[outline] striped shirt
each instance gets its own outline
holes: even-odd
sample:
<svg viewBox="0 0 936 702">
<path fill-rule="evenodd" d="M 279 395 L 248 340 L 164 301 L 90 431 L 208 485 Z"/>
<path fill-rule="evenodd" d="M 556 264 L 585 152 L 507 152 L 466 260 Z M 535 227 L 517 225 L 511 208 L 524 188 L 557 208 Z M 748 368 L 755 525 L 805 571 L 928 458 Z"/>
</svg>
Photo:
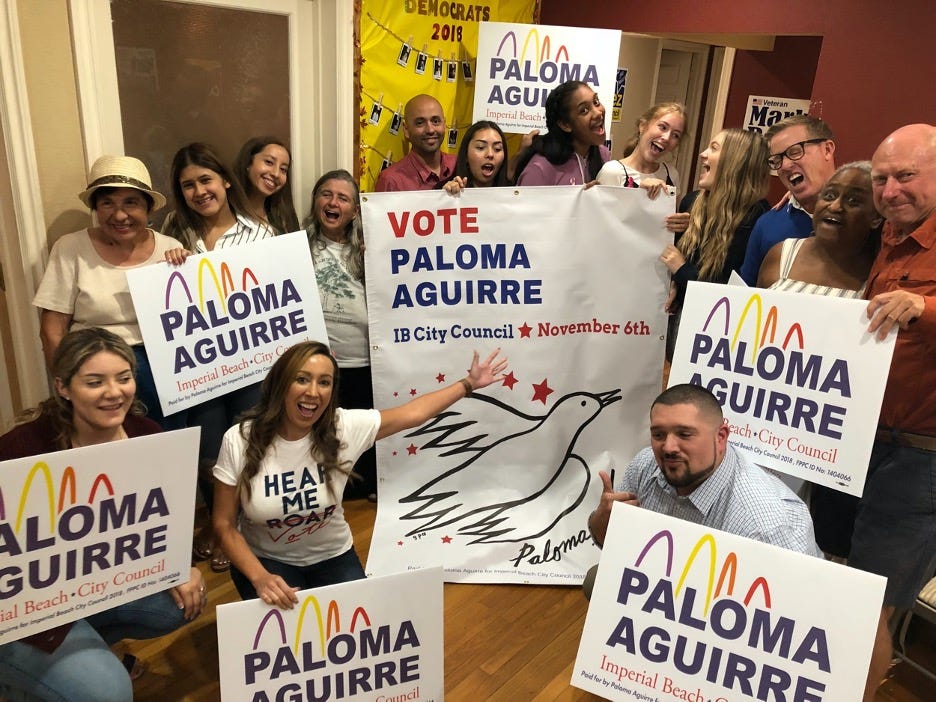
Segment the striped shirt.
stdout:
<svg viewBox="0 0 936 702">
<path fill-rule="evenodd" d="M 805 239 L 787 239 L 782 242 L 782 247 L 780 267 L 780 277 L 768 288 L 776 290 L 836 297 L 850 299 L 860 299 L 864 298 L 865 284 L 858 290 L 845 289 L 800 281 L 788 277 L 794 261 Z"/>
<path fill-rule="evenodd" d="M 218 238 L 214 245 L 215 250 L 237 246 L 275 236 L 276 232 L 270 225 L 238 215 L 236 224 Z M 209 252 L 200 236 L 195 243 L 195 253 L 201 254 Z"/>
<path fill-rule="evenodd" d="M 723 461 L 708 478 L 687 496 L 679 496 L 667 482 L 657 463 L 651 448 L 644 449 L 633 459 L 615 489 L 636 494 L 643 508 L 737 535 L 802 553 L 822 557 L 816 544 L 811 517 L 805 504 L 777 478 L 747 460 L 729 442 Z"/>
</svg>

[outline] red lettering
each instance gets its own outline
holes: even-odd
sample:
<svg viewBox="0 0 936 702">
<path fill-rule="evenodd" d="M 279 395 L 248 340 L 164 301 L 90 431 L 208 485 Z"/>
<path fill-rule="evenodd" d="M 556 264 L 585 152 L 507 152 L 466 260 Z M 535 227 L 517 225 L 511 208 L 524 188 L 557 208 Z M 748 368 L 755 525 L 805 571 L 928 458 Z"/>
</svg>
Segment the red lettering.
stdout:
<svg viewBox="0 0 936 702">
<path fill-rule="evenodd" d="M 397 219 L 396 213 L 392 212 L 387 212 L 395 238 L 400 238 L 404 237 L 406 225 L 408 221 L 410 213 L 405 211 L 401 213 L 401 220 Z"/>
</svg>

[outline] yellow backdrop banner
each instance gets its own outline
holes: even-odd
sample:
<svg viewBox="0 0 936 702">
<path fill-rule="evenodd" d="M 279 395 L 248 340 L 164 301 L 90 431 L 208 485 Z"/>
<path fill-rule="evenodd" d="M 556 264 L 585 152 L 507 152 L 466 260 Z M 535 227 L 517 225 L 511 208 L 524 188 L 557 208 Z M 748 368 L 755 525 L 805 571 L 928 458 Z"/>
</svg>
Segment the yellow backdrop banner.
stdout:
<svg viewBox="0 0 936 702">
<path fill-rule="evenodd" d="M 360 147 L 361 169 L 360 185 L 363 192 L 372 190 L 381 169 L 403 157 L 408 151 L 402 128 L 403 106 L 413 96 L 424 93 L 437 97 L 443 108 L 448 128 L 443 150 L 456 154 L 461 136 L 471 123 L 478 39 L 478 27 L 481 21 L 531 23 L 534 19 L 536 0 L 491 0 L 475 3 L 438 0 L 362 0 L 360 15 L 360 48 L 362 63 L 360 71 Z"/>
</svg>

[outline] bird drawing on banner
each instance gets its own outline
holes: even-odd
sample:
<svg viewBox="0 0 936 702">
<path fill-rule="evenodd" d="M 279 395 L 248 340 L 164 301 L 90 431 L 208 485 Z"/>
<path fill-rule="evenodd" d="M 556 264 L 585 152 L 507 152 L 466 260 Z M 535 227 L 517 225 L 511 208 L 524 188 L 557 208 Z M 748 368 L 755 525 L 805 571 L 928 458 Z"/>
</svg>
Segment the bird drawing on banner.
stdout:
<svg viewBox="0 0 936 702">
<path fill-rule="evenodd" d="M 585 460 L 574 452 L 576 440 L 582 432 L 605 408 L 621 399 L 619 389 L 602 393 L 574 392 L 559 398 L 544 416 L 526 414 L 498 400 L 482 395 L 472 395 L 471 406 L 471 418 L 460 412 L 447 411 L 406 436 L 414 440 L 425 440 L 419 448 L 439 450 L 439 458 L 449 458 L 456 464 L 400 500 L 403 505 L 418 504 L 400 518 L 422 522 L 409 532 L 408 536 L 460 522 L 456 530 L 463 535 L 476 537 L 471 543 L 516 542 L 533 539 L 549 531 L 562 517 L 575 509 L 585 497 L 591 478 L 591 471 Z M 533 457 L 543 454 L 543 446 L 557 446 L 559 451 L 551 451 L 550 465 L 516 466 L 517 457 Z M 459 488 L 467 484 L 477 487 L 467 494 Z"/>
</svg>

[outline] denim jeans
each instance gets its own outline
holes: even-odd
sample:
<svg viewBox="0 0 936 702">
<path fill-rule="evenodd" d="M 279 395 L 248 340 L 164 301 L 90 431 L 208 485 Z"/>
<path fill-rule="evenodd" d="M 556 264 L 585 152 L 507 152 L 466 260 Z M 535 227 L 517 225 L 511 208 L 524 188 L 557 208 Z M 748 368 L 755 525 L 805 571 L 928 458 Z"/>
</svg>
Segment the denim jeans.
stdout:
<svg viewBox="0 0 936 702">
<path fill-rule="evenodd" d="M 133 699 L 132 683 L 122 663 L 111 651 L 109 646 L 125 638 L 143 639 L 157 637 L 175 630 L 185 623 L 183 614 L 167 591 L 153 594 L 75 622 L 59 647 L 49 654 L 29 644 L 17 641 L 0 646 L 0 694 L 11 702 L 127 702 Z"/>
<path fill-rule="evenodd" d="M 258 556 L 259 561 L 268 572 L 281 577 L 289 585 L 303 590 L 366 578 L 365 573 L 353 547 L 344 553 L 326 560 L 306 566 L 296 566 Z M 250 581 L 232 565 L 231 576 L 237 590 L 243 600 L 256 599 L 258 596 Z"/>
</svg>

